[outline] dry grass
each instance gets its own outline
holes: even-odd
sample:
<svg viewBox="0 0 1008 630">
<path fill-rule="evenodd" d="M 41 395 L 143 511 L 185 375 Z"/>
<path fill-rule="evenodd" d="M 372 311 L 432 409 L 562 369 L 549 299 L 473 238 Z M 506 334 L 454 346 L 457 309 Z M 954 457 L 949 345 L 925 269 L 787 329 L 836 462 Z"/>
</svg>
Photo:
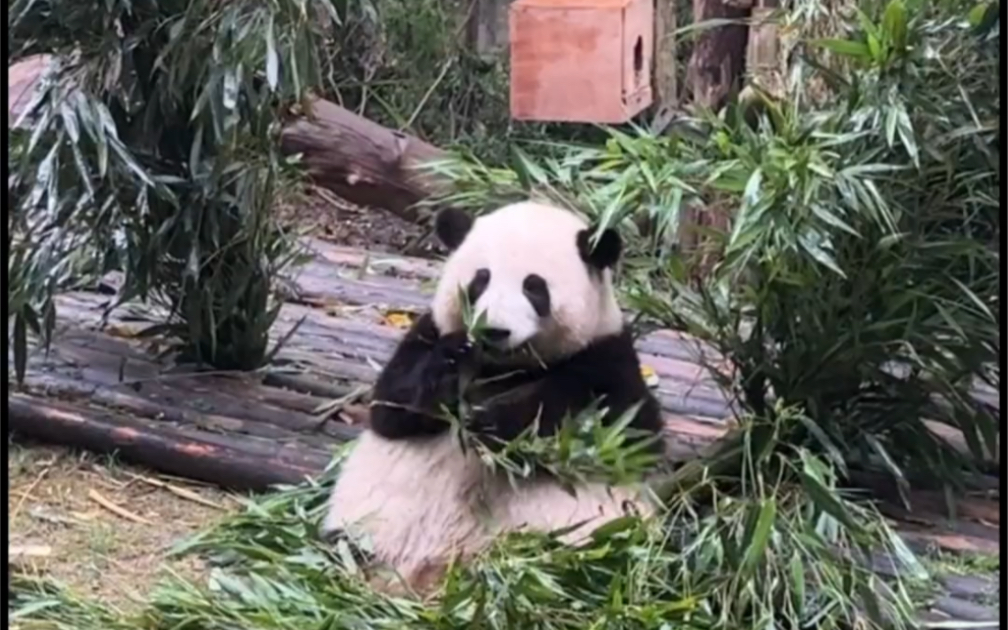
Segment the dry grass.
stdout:
<svg viewBox="0 0 1008 630">
<path fill-rule="evenodd" d="M 143 601 L 147 593 L 162 576 L 165 567 L 185 577 L 199 578 L 203 569 L 194 558 L 166 559 L 166 551 L 182 537 L 206 527 L 238 507 L 235 501 L 218 489 L 199 486 L 119 463 L 112 458 L 56 447 L 10 442 L 8 450 L 9 570 L 43 574 L 63 582 L 73 591 L 125 609 Z"/>
</svg>

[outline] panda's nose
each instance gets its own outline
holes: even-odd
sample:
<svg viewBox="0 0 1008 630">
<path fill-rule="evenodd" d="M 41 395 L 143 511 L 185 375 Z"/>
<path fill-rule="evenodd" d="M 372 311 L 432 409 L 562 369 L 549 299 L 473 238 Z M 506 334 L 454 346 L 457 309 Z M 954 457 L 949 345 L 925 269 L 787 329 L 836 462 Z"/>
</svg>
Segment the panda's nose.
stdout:
<svg viewBox="0 0 1008 630">
<path fill-rule="evenodd" d="M 507 342 L 511 334 L 511 331 L 507 329 L 497 328 L 487 328 L 482 331 L 483 338 L 489 343 L 493 345 L 500 346 Z"/>
</svg>

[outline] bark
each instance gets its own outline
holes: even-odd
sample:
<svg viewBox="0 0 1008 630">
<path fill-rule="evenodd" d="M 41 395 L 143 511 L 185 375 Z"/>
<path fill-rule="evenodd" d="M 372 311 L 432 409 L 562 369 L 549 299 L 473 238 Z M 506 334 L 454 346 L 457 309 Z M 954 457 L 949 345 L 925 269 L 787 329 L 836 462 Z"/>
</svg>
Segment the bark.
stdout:
<svg viewBox="0 0 1008 630">
<path fill-rule="evenodd" d="M 745 68 L 745 56 L 748 38 L 748 27 L 743 23 L 719 26 L 701 31 L 696 40 L 687 71 L 687 81 L 691 89 L 693 102 L 698 105 L 718 110 L 722 107 L 733 88 L 737 88 Z M 751 4 L 746 0 L 693 0 L 693 18 L 695 23 L 711 20 L 745 20 L 750 16 Z"/>
<path fill-rule="evenodd" d="M 315 182 L 354 204 L 377 207 L 387 210 L 408 221 L 416 221 L 420 216 L 415 204 L 430 195 L 445 189 L 447 181 L 421 169 L 425 163 L 447 157 L 444 151 L 413 136 L 381 126 L 329 101 L 319 99 L 313 101 L 308 114 L 286 127 L 281 136 L 281 149 L 288 154 L 300 153 Z"/>
<path fill-rule="evenodd" d="M 748 27 L 741 23 L 715 27 L 701 31 L 696 40 L 687 71 L 687 81 L 694 106 L 719 110 L 724 106 L 733 90 L 738 89 L 745 71 Z M 707 208 L 689 208 L 684 216 L 681 237 L 683 254 L 701 258 L 695 274 L 702 276 L 709 272 L 720 252 L 710 252 L 708 240 L 700 234 L 704 230 L 726 231 L 730 224 L 730 213 L 716 203 Z M 751 13 L 751 3 L 747 0 L 693 0 L 693 17 L 695 23 L 710 20 L 746 20 Z"/>
</svg>

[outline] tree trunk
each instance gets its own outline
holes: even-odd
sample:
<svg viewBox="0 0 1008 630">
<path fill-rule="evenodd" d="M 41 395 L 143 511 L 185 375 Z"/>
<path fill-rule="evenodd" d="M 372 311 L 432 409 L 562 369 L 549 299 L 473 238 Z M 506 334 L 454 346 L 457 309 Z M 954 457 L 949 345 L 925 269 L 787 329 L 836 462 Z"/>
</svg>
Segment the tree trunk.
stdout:
<svg viewBox="0 0 1008 630">
<path fill-rule="evenodd" d="M 747 25 L 741 22 L 702 30 L 696 40 L 687 71 L 687 81 L 691 88 L 693 103 L 716 110 L 723 106 L 733 88 L 737 86 L 744 73 L 748 31 Z M 745 20 L 750 16 L 751 0 L 693 0 L 693 22 L 698 23 L 710 20 Z"/>
<path fill-rule="evenodd" d="M 44 442 L 69 445 L 99 453 L 116 453 L 127 460 L 170 474 L 215 484 L 232 489 L 261 491 L 277 484 L 294 484 L 316 475 L 328 465 L 331 456 L 315 450 L 285 448 L 271 441 L 255 442 L 240 435 L 215 434 L 168 422 L 115 413 L 91 407 L 82 408 L 66 402 L 44 400 L 12 392 L 7 401 L 7 431 Z"/>
<path fill-rule="evenodd" d="M 743 23 L 715 27 L 701 31 L 696 40 L 687 71 L 687 79 L 694 106 L 718 110 L 724 106 L 730 94 L 740 86 L 745 70 L 748 27 Z M 683 255 L 697 256 L 697 266 L 694 271 L 694 277 L 705 277 L 710 271 L 720 253 L 711 251 L 709 240 L 701 235 L 704 230 L 726 231 L 730 224 L 730 214 L 716 201 L 704 208 L 690 208 L 684 215 L 680 235 Z M 693 18 L 695 23 L 711 20 L 747 20 L 751 10 L 751 0 L 693 0 Z"/>
<path fill-rule="evenodd" d="M 9 67 L 7 80 L 8 94 L 8 127 L 13 126 L 32 99 L 34 89 L 38 81 L 48 64 L 50 56 L 43 54 L 36 54 L 22 59 L 13 65 Z"/>
<path fill-rule="evenodd" d="M 677 0 L 655 0 L 654 68 L 655 112 L 653 128 L 656 133 L 662 133 L 672 119 L 679 104 L 679 87 L 677 83 L 677 44 L 675 32 L 677 28 L 676 12 L 677 8 Z"/>
</svg>

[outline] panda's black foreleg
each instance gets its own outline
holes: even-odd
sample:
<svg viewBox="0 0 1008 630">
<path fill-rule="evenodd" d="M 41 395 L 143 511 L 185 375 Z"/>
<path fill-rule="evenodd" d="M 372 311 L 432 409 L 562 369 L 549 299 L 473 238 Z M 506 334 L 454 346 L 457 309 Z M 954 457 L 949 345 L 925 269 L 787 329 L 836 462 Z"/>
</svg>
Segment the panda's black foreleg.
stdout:
<svg viewBox="0 0 1008 630">
<path fill-rule="evenodd" d="M 590 400 L 601 399 L 601 406 L 608 408 L 602 424 L 611 425 L 617 422 L 631 409 L 638 406 L 634 416 L 627 428 L 639 434 L 629 439 L 634 440 L 640 439 L 651 440 L 652 451 L 660 455 L 665 447 L 659 437 L 663 434 L 664 426 L 660 404 L 647 385 L 641 372 L 641 367 L 630 330 L 626 328 L 621 333 L 598 340 L 567 361 L 565 365 L 564 376 L 570 387 L 581 387 L 589 390 Z"/>
<path fill-rule="evenodd" d="M 450 425 L 442 415 L 442 406 L 453 407 L 458 397 L 459 368 L 470 355 L 470 344 L 465 331 L 440 336 L 429 313 L 425 313 L 414 324 L 400 342 L 389 361 L 380 374 L 374 387 L 370 424 L 371 430 L 387 439 L 401 439 L 436 434 L 448 429 Z"/>
<path fill-rule="evenodd" d="M 537 434 L 546 437 L 556 433 L 568 410 L 586 407 L 592 399 L 584 388 L 572 389 L 562 374 L 551 373 L 541 379 L 526 385 L 491 403 L 475 409 L 468 426 L 476 438 L 493 451 L 498 451 L 525 431 L 535 422 L 538 426 Z"/>
<path fill-rule="evenodd" d="M 505 401 L 488 406 L 477 413 L 472 420 L 471 427 L 477 435 L 485 436 L 484 443 L 491 448 L 500 448 L 508 441 L 515 439 L 534 422 L 538 421 L 538 432 L 541 437 L 554 434 L 567 417 L 575 415 L 597 400 L 608 410 L 602 422 L 607 425 L 617 422 L 630 408 L 640 404 L 629 427 L 641 433 L 644 438 L 659 435 L 663 428 L 659 403 L 647 387 L 640 370 L 640 364 L 629 331 L 599 340 L 562 363 L 550 367 L 544 376 Z M 660 443 L 655 441 L 656 449 L 661 449 Z"/>
</svg>

